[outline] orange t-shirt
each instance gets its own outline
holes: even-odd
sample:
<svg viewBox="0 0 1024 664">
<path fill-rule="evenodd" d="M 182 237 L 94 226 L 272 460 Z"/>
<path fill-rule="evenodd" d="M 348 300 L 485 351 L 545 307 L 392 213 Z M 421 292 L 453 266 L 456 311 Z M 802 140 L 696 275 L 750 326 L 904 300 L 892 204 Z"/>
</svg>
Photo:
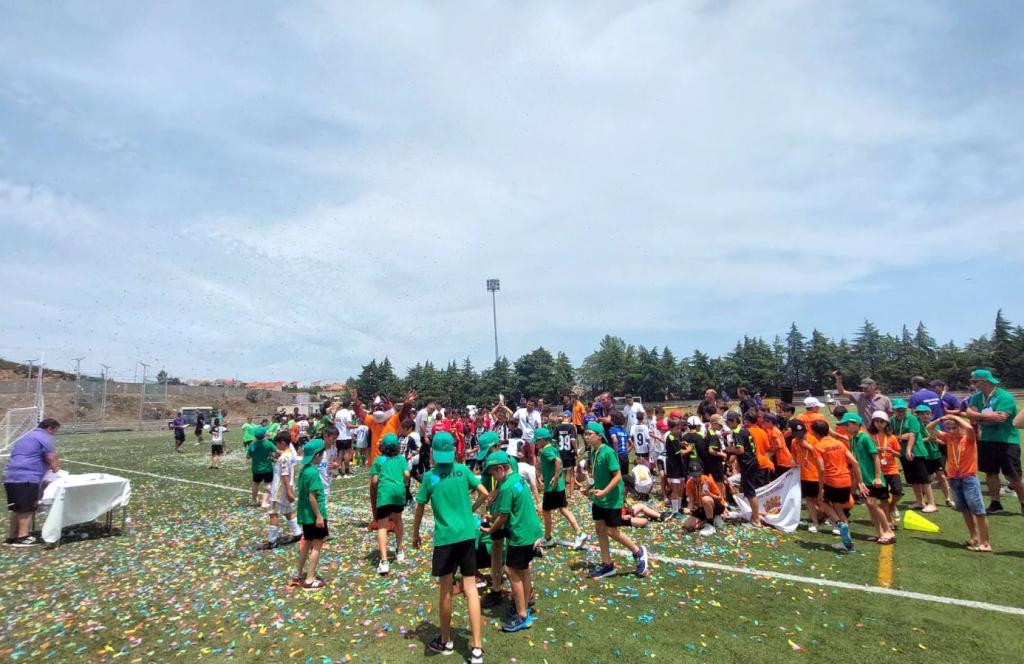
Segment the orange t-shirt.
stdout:
<svg viewBox="0 0 1024 664">
<path fill-rule="evenodd" d="M 898 439 L 894 435 L 878 434 L 869 434 L 875 443 L 879 453 L 879 460 L 883 475 L 888 476 L 899 475 L 899 466 L 897 461 L 901 454 L 901 450 Z"/>
<path fill-rule="evenodd" d="M 816 459 L 818 455 L 816 449 L 813 453 L 806 450 L 798 439 L 794 437 L 792 440 L 792 452 L 795 460 L 800 469 L 800 477 L 801 481 L 812 482 L 818 482 L 820 477 Z M 805 439 L 814 447 L 814 443 L 808 438 Z"/>
<path fill-rule="evenodd" d="M 787 445 L 783 433 L 776 427 L 773 426 L 765 429 L 770 441 L 770 450 L 776 465 L 788 468 L 793 468 L 795 464 L 793 457 Z"/>
<path fill-rule="evenodd" d="M 947 432 L 938 432 L 938 438 L 946 444 L 947 450 L 947 466 L 946 473 L 948 478 L 962 478 L 977 475 L 977 445 L 973 430 L 969 430 L 966 434 L 955 437 Z"/>
<path fill-rule="evenodd" d="M 823 460 L 825 471 L 824 483 L 835 488 L 844 488 L 851 487 L 852 483 L 847 456 L 848 451 L 841 441 L 827 435 L 817 443 L 816 447 Z"/>
<path fill-rule="evenodd" d="M 692 476 L 687 479 L 685 489 L 686 493 L 691 505 L 691 507 L 697 505 L 704 496 L 710 496 L 717 502 L 724 506 L 725 502 L 716 482 L 710 475 L 701 475 L 698 480 L 696 477 Z"/>
<path fill-rule="evenodd" d="M 368 457 L 367 466 L 372 466 L 374 460 L 380 453 L 380 441 L 383 436 L 389 433 L 393 433 L 397 436 L 399 432 L 399 413 L 397 413 L 384 422 L 379 424 L 373 419 L 372 415 L 368 413 L 364 418 L 364 424 L 369 428 L 370 436 L 368 443 Z"/>
<path fill-rule="evenodd" d="M 770 455 L 771 442 L 767 433 L 760 427 L 756 425 L 752 425 L 747 428 L 753 441 L 759 468 L 763 470 L 774 470 L 774 465 L 771 460 Z"/>
<path fill-rule="evenodd" d="M 572 408 L 572 422 L 578 431 L 582 431 L 584 420 L 586 413 L 586 408 L 582 402 L 578 400 L 576 400 Z"/>
<path fill-rule="evenodd" d="M 833 429 L 831 435 L 835 438 L 843 442 L 847 449 L 850 450 L 850 435 L 843 427 L 837 427 Z"/>
<path fill-rule="evenodd" d="M 814 445 L 819 439 L 818 435 L 814 434 L 811 426 L 814 421 L 820 420 L 827 421 L 825 417 L 819 413 L 804 412 L 796 416 L 797 419 L 803 422 L 806 428 L 806 436 Z"/>
</svg>

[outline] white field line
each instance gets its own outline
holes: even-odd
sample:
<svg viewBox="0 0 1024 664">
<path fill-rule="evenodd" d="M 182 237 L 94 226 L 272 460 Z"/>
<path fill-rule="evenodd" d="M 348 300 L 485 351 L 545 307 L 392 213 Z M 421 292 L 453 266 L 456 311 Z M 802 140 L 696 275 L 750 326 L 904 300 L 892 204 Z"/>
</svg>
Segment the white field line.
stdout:
<svg viewBox="0 0 1024 664">
<path fill-rule="evenodd" d="M 817 586 L 835 588 L 961 607 L 1020 616 L 1024 616 L 1024 608 L 1008 606 L 976 601 L 854 583 L 802 576 L 779 572 L 746 567 L 739 567 L 705 561 L 650 554 L 649 558 L 665 563 L 732 573 L 749 575 L 758 578 L 776 579 Z M 216 488 L 236 492 L 249 493 L 248 489 L 159 475 L 140 471 L 116 468 L 62 458 L 62 462 L 80 464 L 120 472 L 130 473 L 160 479 Z M 613 548 L 609 551 L 615 555 L 632 557 L 630 551 Z M 563 540 L 559 543 L 565 546 L 572 546 L 572 541 Z M 597 546 L 591 545 L 587 548 L 593 551 L 599 550 Z M 339 506 L 344 513 L 350 510 L 347 506 Z M 363 487 L 352 487 L 338 492 L 359 489 Z"/>
</svg>

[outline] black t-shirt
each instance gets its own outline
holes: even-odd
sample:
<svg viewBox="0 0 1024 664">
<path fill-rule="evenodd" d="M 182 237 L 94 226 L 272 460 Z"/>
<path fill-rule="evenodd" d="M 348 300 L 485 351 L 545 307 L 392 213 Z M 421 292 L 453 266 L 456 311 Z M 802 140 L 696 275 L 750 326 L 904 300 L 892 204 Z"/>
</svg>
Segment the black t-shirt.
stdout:
<svg viewBox="0 0 1024 664">
<path fill-rule="evenodd" d="M 564 423 L 555 427 L 554 434 L 554 438 L 560 453 L 571 454 L 576 454 L 577 433 L 575 425 Z"/>
<path fill-rule="evenodd" d="M 685 468 L 689 474 L 702 474 L 704 470 L 703 464 L 701 458 L 706 455 L 706 448 L 705 439 L 698 433 L 691 431 L 683 434 L 682 439 L 686 444 L 692 446 L 693 450 L 689 454 L 684 456 Z"/>
<path fill-rule="evenodd" d="M 737 455 L 742 475 L 757 472 L 760 468 L 754 447 L 754 443 L 748 431 L 745 427 L 741 427 L 734 435 L 734 447 L 743 447 L 743 453 Z"/>
<path fill-rule="evenodd" d="M 705 401 L 701 401 L 697 408 L 697 414 L 702 420 L 707 421 L 713 415 L 718 413 L 717 401 L 715 404 L 709 404 Z"/>
<path fill-rule="evenodd" d="M 722 441 L 718 434 L 713 431 L 709 430 L 706 433 L 704 443 L 701 448 L 701 458 L 706 472 L 710 474 L 716 474 L 722 470 L 723 459 L 711 452 L 720 452 L 722 447 Z"/>
<path fill-rule="evenodd" d="M 666 473 L 669 478 L 682 478 L 686 475 L 684 458 L 679 454 L 682 448 L 682 436 L 676 436 L 673 432 L 668 432 L 666 439 Z"/>
</svg>

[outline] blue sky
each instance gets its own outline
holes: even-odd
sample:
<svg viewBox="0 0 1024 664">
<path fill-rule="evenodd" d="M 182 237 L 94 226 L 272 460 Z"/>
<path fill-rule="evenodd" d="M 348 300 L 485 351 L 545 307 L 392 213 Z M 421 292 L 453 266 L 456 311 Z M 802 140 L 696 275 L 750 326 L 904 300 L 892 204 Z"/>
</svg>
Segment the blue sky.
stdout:
<svg viewBox="0 0 1024 664">
<path fill-rule="evenodd" d="M 492 360 L 491 311 L 484 279 L 501 277 L 498 314 L 502 353 L 515 357 L 539 345 L 564 350 L 578 364 L 606 332 L 678 352 L 726 353 L 743 334 L 773 337 L 795 320 L 806 333 L 851 334 L 866 316 L 888 332 L 923 318 L 938 339 L 962 341 L 988 331 L 999 306 L 1014 322 L 1024 322 L 1019 286 L 1024 204 L 1024 10 L 1017 3 L 813 2 L 387 4 L 200 2 L 49 5 L 2 0 L 0 28 L 0 227 L 6 250 L 0 266 L 0 356 L 21 360 L 45 351 L 48 364 L 67 367 L 77 355 L 91 373 L 103 362 L 127 376 L 138 359 L 182 376 L 340 380 L 387 353 L 401 369 L 421 359 L 472 358 L 479 367 Z"/>
</svg>

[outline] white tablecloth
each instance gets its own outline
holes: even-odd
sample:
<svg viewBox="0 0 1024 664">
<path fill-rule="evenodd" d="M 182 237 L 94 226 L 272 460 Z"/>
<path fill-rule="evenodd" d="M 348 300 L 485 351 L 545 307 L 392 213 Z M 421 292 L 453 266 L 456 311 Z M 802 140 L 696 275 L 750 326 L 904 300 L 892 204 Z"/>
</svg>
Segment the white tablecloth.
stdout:
<svg viewBox="0 0 1024 664">
<path fill-rule="evenodd" d="M 42 539 L 48 543 L 57 543 L 60 539 L 62 529 L 66 526 L 90 522 L 111 510 L 128 504 L 131 493 L 130 481 L 123 477 L 101 473 L 91 473 L 76 475 L 61 474 L 46 487 L 41 501 L 41 505 L 49 505 L 49 512 L 42 529 Z"/>
</svg>

